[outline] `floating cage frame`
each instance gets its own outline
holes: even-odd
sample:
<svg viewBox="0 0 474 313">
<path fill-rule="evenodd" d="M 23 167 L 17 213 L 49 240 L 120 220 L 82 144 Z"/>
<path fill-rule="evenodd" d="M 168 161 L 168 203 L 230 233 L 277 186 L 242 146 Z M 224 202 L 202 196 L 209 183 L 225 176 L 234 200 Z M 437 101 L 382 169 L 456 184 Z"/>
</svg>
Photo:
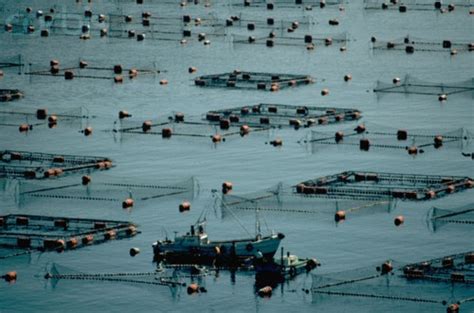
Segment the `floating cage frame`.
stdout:
<svg viewBox="0 0 474 313">
<path fill-rule="evenodd" d="M 447 100 L 447 96 L 458 94 L 469 94 L 474 99 L 474 78 L 459 82 L 447 83 L 439 83 L 427 82 L 408 75 L 406 75 L 403 80 L 398 78 L 394 78 L 392 83 L 377 81 L 376 86 L 373 91 L 378 94 L 376 95 L 387 93 L 412 94 L 423 95 L 435 95 L 439 96 L 439 100 L 442 101 Z"/>
<path fill-rule="evenodd" d="M 311 10 L 316 7 L 323 9 L 327 6 L 329 7 L 340 6 L 346 2 L 343 0 L 332 0 L 328 1 L 324 0 L 237 0 L 233 0 L 231 6 L 256 7 L 265 7 L 269 10 L 272 10 L 276 8 L 288 9 L 295 8 L 304 8 L 307 10 Z"/>
<path fill-rule="evenodd" d="M 152 120 L 140 121 L 133 119 L 121 120 L 118 129 L 114 129 L 114 132 L 118 132 L 124 134 L 135 134 L 158 135 L 165 139 L 169 139 L 175 136 L 179 137 L 198 138 L 210 138 L 214 143 L 218 143 L 232 137 L 241 136 L 245 136 L 252 132 L 261 132 L 271 129 L 270 125 L 252 125 L 252 129 L 247 125 L 236 123 L 232 123 L 229 121 L 217 123 L 196 117 L 185 117 L 181 112 L 167 118 L 157 118 Z M 154 130 L 159 127 L 158 131 Z"/>
<path fill-rule="evenodd" d="M 255 105 L 208 111 L 203 118 L 211 123 L 224 124 L 247 125 L 251 127 L 265 126 L 276 127 L 293 127 L 297 129 L 301 127 L 309 127 L 319 125 L 323 125 L 348 121 L 354 121 L 360 119 L 362 115 L 360 111 L 356 109 L 344 108 L 320 107 L 305 105 L 298 106 L 283 104 L 273 104 L 262 103 Z"/>
<path fill-rule="evenodd" d="M 8 57 L 2 57 L 0 60 L 0 69 L 15 67 L 17 67 L 21 69 L 24 65 L 23 61 L 23 57 L 20 53 L 19 55 Z"/>
<path fill-rule="evenodd" d="M 234 72 L 201 76 L 194 79 L 194 81 L 196 86 L 203 87 L 216 87 L 234 89 L 234 88 L 243 89 L 254 89 L 272 91 L 277 91 L 280 89 L 302 85 L 306 85 L 314 82 L 314 79 L 308 75 L 285 74 L 253 72 L 237 71 Z"/>
<path fill-rule="evenodd" d="M 442 197 L 474 187 L 474 182 L 472 178 L 459 176 L 449 176 L 427 175 L 392 173 L 368 172 L 347 171 L 337 174 L 320 177 L 315 179 L 302 182 L 293 187 L 293 192 L 301 196 L 310 197 L 332 197 L 337 196 L 372 199 L 383 198 L 391 198 L 403 200 L 417 201 L 430 200 Z"/>
<path fill-rule="evenodd" d="M 1 247 L 7 248 L 46 251 L 60 251 L 82 247 L 115 239 L 124 238 L 135 236 L 138 232 L 135 224 L 124 221 L 117 221 L 62 217 L 33 215 L 15 214 L 0 216 L 0 237 Z"/>
<path fill-rule="evenodd" d="M 344 47 L 347 43 L 348 39 L 346 33 L 336 34 L 328 34 L 322 35 L 320 34 L 316 35 L 308 34 L 299 37 L 286 35 L 282 36 L 276 36 L 273 32 L 266 36 L 256 36 L 232 35 L 234 45 L 235 44 L 251 44 L 264 45 L 270 48 L 276 46 L 300 46 L 305 47 L 309 50 L 314 49 L 316 45 L 321 46 L 330 47 L 337 44 L 341 47 Z"/>
<path fill-rule="evenodd" d="M 67 173 L 72 173 L 84 171 L 89 171 L 95 169 L 108 169 L 114 165 L 109 158 L 93 156 L 68 155 L 45 153 L 40 152 L 20 151 L 4 150 L 0 152 L 1 159 L 0 162 L 0 177 L 35 179 L 57 177 Z"/>
<path fill-rule="evenodd" d="M 386 127 L 375 127 L 375 131 L 369 131 L 365 124 L 362 124 L 353 129 L 345 129 L 330 133 L 329 132 L 314 130 L 311 133 L 311 138 L 303 141 L 310 144 L 314 149 L 316 145 L 330 145 L 358 147 L 362 151 L 368 151 L 373 148 L 378 149 L 389 149 L 403 151 L 407 151 L 409 155 L 415 155 L 429 151 L 436 151 L 443 147 L 451 147 L 454 145 L 462 149 L 470 145 L 474 135 L 466 129 L 462 128 L 450 131 L 441 131 L 437 132 L 424 130 L 390 129 Z M 429 150 L 426 148 L 434 148 Z"/>
<path fill-rule="evenodd" d="M 0 102 L 5 102 L 10 101 L 17 100 L 21 99 L 24 95 L 23 92 L 17 89 L 0 89 Z"/>
<path fill-rule="evenodd" d="M 372 50 L 397 51 L 405 51 L 408 55 L 419 51 L 424 52 L 448 52 L 452 54 L 455 54 L 459 52 L 474 52 L 474 42 L 462 41 L 440 40 L 440 41 L 418 38 L 414 38 L 410 36 L 407 36 L 403 38 L 399 38 L 388 41 L 382 41 L 378 40 L 372 41 Z"/>
<path fill-rule="evenodd" d="M 472 8 L 471 0 L 459 0 L 449 1 L 449 4 L 444 4 L 443 1 L 425 0 L 410 0 L 401 2 L 397 1 L 373 0 L 364 0 L 364 10 L 387 10 L 391 11 L 396 10 L 402 13 L 409 11 L 433 11 L 437 10 L 443 13 L 454 11 L 456 7 L 467 8 L 467 9 Z"/>
</svg>

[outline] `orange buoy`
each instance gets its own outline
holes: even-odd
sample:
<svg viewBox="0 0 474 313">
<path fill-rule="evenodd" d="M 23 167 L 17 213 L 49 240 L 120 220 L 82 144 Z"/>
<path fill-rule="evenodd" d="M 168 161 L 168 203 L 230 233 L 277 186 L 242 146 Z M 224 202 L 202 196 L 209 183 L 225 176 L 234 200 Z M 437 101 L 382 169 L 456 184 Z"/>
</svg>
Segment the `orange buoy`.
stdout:
<svg viewBox="0 0 474 313">
<path fill-rule="evenodd" d="M 91 135 L 93 131 L 92 127 L 86 127 L 83 132 L 84 132 L 85 137 L 86 136 L 90 136 Z"/>
<path fill-rule="evenodd" d="M 15 271 L 9 271 L 11 272 L 7 272 L 4 276 L 3 274 L 3 278 L 6 280 L 4 281 L 11 282 L 16 281 L 17 277 L 17 272 Z"/>
<path fill-rule="evenodd" d="M 447 307 L 447 313 L 459 313 L 460 308 L 459 304 L 455 303 L 451 304 Z"/>
<path fill-rule="evenodd" d="M 392 82 L 394 83 L 392 84 L 399 84 L 401 81 L 401 79 L 397 77 L 394 77 Z"/>
<path fill-rule="evenodd" d="M 108 29 L 104 28 L 100 30 L 100 36 L 103 37 L 107 36 L 108 32 Z"/>
<path fill-rule="evenodd" d="M 114 78 L 114 82 L 118 84 L 121 83 L 123 83 L 123 76 L 121 75 L 116 75 Z"/>
<path fill-rule="evenodd" d="M 381 273 L 382 275 L 387 274 L 393 270 L 393 266 L 391 262 L 389 261 L 387 261 L 383 263 L 381 267 Z"/>
<path fill-rule="evenodd" d="M 125 199 L 122 203 L 122 208 L 125 209 L 130 208 L 134 206 L 134 200 L 130 198 Z"/>
<path fill-rule="evenodd" d="M 104 235 L 104 239 L 107 240 L 111 240 L 115 239 L 116 235 L 116 232 L 114 230 L 111 230 L 107 231 Z"/>
<path fill-rule="evenodd" d="M 443 137 L 440 135 L 438 135 L 434 137 L 434 144 L 435 148 L 438 148 L 442 146 L 443 144 Z"/>
<path fill-rule="evenodd" d="M 264 287 L 258 290 L 258 292 L 257 292 L 260 297 L 271 297 L 272 293 L 272 287 L 268 286 Z"/>
<path fill-rule="evenodd" d="M 84 236 L 81 240 L 82 244 L 87 245 L 92 244 L 94 240 L 94 239 L 93 235 L 88 235 Z"/>
<path fill-rule="evenodd" d="M 19 127 L 19 132 L 27 132 L 33 127 L 27 124 L 21 124 Z"/>
<path fill-rule="evenodd" d="M 470 180 L 472 179 L 467 179 L 465 182 L 464 186 L 467 188 L 473 188 L 474 186 L 474 181 Z"/>
<path fill-rule="evenodd" d="M 332 45 L 333 41 L 331 37 L 329 37 L 325 39 L 325 45 L 327 46 Z"/>
<path fill-rule="evenodd" d="M 413 155 L 419 154 L 418 153 L 418 148 L 416 146 L 412 146 L 407 149 L 408 153 L 408 154 Z"/>
<path fill-rule="evenodd" d="M 187 288 L 187 293 L 189 294 L 198 293 L 199 291 L 199 285 L 195 283 L 190 284 Z"/>
<path fill-rule="evenodd" d="M 339 222 L 346 219 L 346 214 L 344 210 L 338 210 L 335 214 L 335 216 L 334 217 L 336 222 Z"/>
<path fill-rule="evenodd" d="M 78 242 L 77 238 L 73 237 L 69 239 L 66 243 L 66 247 L 70 249 L 73 249 L 77 247 L 78 243 Z"/>
<path fill-rule="evenodd" d="M 85 176 L 82 176 L 82 185 L 88 185 L 91 181 L 91 177 L 87 175 L 83 175 Z"/>
<path fill-rule="evenodd" d="M 397 216 L 394 220 L 394 222 L 395 226 L 399 226 L 403 224 L 404 222 L 404 217 L 400 215 L 401 216 Z"/>
<path fill-rule="evenodd" d="M 439 95 L 438 99 L 441 103 L 442 102 L 447 100 L 447 95 L 445 94 L 440 94 L 442 95 Z"/>
<path fill-rule="evenodd" d="M 211 137 L 213 143 L 217 143 L 222 141 L 222 139 L 221 135 L 217 134 L 215 135 L 213 135 L 212 138 Z"/>
<path fill-rule="evenodd" d="M 132 225 L 128 227 L 125 232 L 127 236 L 133 236 L 137 234 L 137 230 L 135 226 Z"/>
<path fill-rule="evenodd" d="M 45 171 L 43 175 L 46 178 L 54 177 L 55 175 L 55 170 L 53 169 L 49 169 Z"/>
<path fill-rule="evenodd" d="M 329 93 L 329 89 L 325 88 L 321 90 L 321 95 L 323 96 L 327 96 Z"/>
<path fill-rule="evenodd" d="M 335 139 L 336 143 L 340 142 L 343 139 L 344 135 L 342 131 L 339 131 L 335 133 Z"/>
<path fill-rule="evenodd" d="M 82 69 L 86 68 L 88 65 L 89 64 L 85 61 L 81 60 L 79 63 L 79 67 Z"/>
<path fill-rule="evenodd" d="M 140 249 L 135 247 L 133 249 L 132 247 L 129 251 L 130 256 L 134 257 L 135 256 L 140 253 Z"/>
<path fill-rule="evenodd" d="M 281 145 L 283 144 L 281 139 L 277 138 L 277 139 L 270 141 L 270 144 L 275 147 L 279 146 L 283 146 Z"/>
<path fill-rule="evenodd" d="M 446 188 L 446 192 L 449 193 L 454 193 L 455 189 L 455 185 L 450 185 Z"/>
<path fill-rule="evenodd" d="M 222 193 L 225 194 L 229 193 L 233 188 L 233 184 L 230 182 L 227 181 L 222 184 Z"/>
<path fill-rule="evenodd" d="M 190 210 L 191 206 L 190 202 L 186 201 L 182 202 L 179 206 L 179 212 L 183 212 L 188 211 Z"/>
<path fill-rule="evenodd" d="M 56 124 L 58 120 L 57 116 L 55 115 L 50 115 L 48 118 L 48 123 L 51 124 Z"/>
<path fill-rule="evenodd" d="M 169 82 L 165 79 L 161 79 L 163 80 L 160 80 L 159 84 L 162 85 L 167 85 L 168 83 Z"/>
<path fill-rule="evenodd" d="M 138 75 L 138 70 L 134 68 L 133 68 L 129 70 L 129 78 L 132 79 L 137 77 Z"/>
<path fill-rule="evenodd" d="M 245 135 L 249 134 L 250 130 L 250 127 L 247 125 L 242 125 L 240 128 L 240 134 L 241 136 L 245 136 Z"/>
<path fill-rule="evenodd" d="M 354 130 L 359 134 L 362 133 L 366 131 L 366 128 L 364 124 L 362 124 L 358 125 Z"/>
<path fill-rule="evenodd" d="M 193 73 L 197 72 L 197 68 L 195 67 L 190 67 L 189 66 L 188 71 L 190 74 Z"/>
<path fill-rule="evenodd" d="M 170 128 L 163 128 L 162 131 L 162 137 L 165 138 L 171 138 L 172 134 L 172 129 Z"/>
<path fill-rule="evenodd" d="M 425 198 L 428 199 L 432 199 L 436 197 L 436 192 L 432 190 L 430 190 L 425 193 Z"/>
<path fill-rule="evenodd" d="M 119 119 L 122 119 L 127 118 L 133 116 L 127 111 L 121 110 L 123 111 L 119 111 L 119 115 L 118 113 Z"/>
<path fill-rule="evenodd" d="M 143 132 L 147 132 L 147 131 L 151 130 L 152 124 L 153 123 L 149 120 L 148 120 L 144 122 L 143 121 L 142 128 Z"/>
</svg>

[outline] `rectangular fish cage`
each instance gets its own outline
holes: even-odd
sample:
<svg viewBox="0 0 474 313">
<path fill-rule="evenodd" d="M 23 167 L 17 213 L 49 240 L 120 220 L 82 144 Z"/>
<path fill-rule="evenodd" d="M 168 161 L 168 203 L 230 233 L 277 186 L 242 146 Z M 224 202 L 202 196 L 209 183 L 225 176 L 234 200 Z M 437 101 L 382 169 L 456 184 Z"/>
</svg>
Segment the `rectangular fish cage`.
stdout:
<svg viewBox="0 0 474 313">
<path fill-rule="evenodd" d="M 242 35 L 232 35 L 233 40 L 233 44 L 238 44 L 263 45 L 269 48 L 276 46 L 295 46 L 306 47 L 307 50 L 312 50 L 316 47 L 332 47 L 336 46 L 343 50 L 344 50 L 348 40 L 346 33 L 320 34 L 308 34 L 300 36 L 289 35 L 285 34 L 282 36 L 276 35 L 274 31 L 269 34 L 265 35 L 246 36 Z"/>
<path fill-rule="evenodd" d="M 160 200 L 164 198 L 179 198 L 185 200 L 192 200 L 199 189 L 198 181 L 194 177 L 190 177 L 182 179 L 172 179 L 166 180 L 162 179 L 143 178 L 133 179 L 124 177 L 92 176 L 85 175 L 81 179 L 80 177 L 74 178 L 70 177 L 59 180 L 44 180 L 40 182 L 26 181 L 20 182 L 17 191 L 18 207 L 23 207 L 32 205 L 39 206 L 47 206 L 54 202 L 57 205 L 64 204 L 64 205 L 73 203 L 79 206 L 89 202 L 97 202 L 106 207 L 121 207 L 125 209 L 140 206 L 143 201 L 147 201 Z"/>
<path fill-rule="evenodd" d="M 470 189 L 474 186 L 473 179 L 469 177 L 453 176 L 424 175 L 393 173 L 366 172 L 347 171 L 338 174 L 325 176 L 302 182 L 293 187 L 293 192 L 301 196 L 314 197 L 331 197 L 338 196 L 352 198 L 360 198 L 373 199 L 390 197 L 396 199 L 416 201 L 430 200 L 442 197 L 458 192 Z"/>
<path fill-rule="evenodd" d="M 474 42 L 455 40 L 441 40 L 437 41 L 409 36 L 406 37 L 394 39 L 389 41 L 376 39 L 372 41 L 372 49 L 376 51 L 378 50 L 389 51 L 403 51 L 409 54 L 417 52 L 447 52 L 452 54 L 456 54 L 459 52 L 474 52 Z"/>
<path fill-rule="evenodd" d="M 424 81 L 408 75 L 406 75 L 403 80 L 395 77 L 391 83 L 387 82 L 377 81 L 376 86 L 373 91 L 378 94 L 385 94 L 395 93 L 404 94 L 431 95 L 438 96 L 439 101 L 446 101 L 450 95 L 454 95 L 458 94 L 468 96 L 474 98 L 474 78 L 463 81 L 450 83 L 437 83 Z"/>
<path fill-rule="evenodd" d="M 283 104 L 273 104 L 262 103 L 251 106 L 247 106 L 208 111 L 203 118 L 213 124 L 246 125 L 253 127 L 263 126 L 278 127 L 293 127 L 297 129 L 301 127 L 308 127 L 335 123 L 355 121 L 362 117 L 361 113 L 358 109 L 344 108 L 320 107 L 305 105 L 298 106 Z"/>
<path fill-rule="evenodd" d="M 380 152 L 384 150 L 393 150 L 410 155 L 415 156 L 422 153 L 441 151 L 448 148 L 456 148 L 462 150 L 469 149 L 472 145 L 473 134 L 466 129 L 448 130 L 437 130 L 395 129 L 383 126 L 370 125 L 361 124 L 354 128 L 339 129 L 336 131 L 330 132 L 322 130 L 313 130 L 309 139 L 304 141 L 312 146 L 312 152 L 325 149 L 329 146 L 346 147 L 352 150 L 357 149 L 361 151 L 375 151 Z"/>
<path fill-rule="evenodd" d="M 119 221 L 88 219 L 64 217 L 15 214 L 0 216 L 0 241 L 2 247 L 17 249 L 48 251 L 59 251 L 78 248 L 111 240 L 135 236 L 138 232 L 136 226 L 132 223 L 125 221 Z"/>
<path fill-rule="evenodd" d="M 121 119 L 118 124 L 118 128 L 113 130 L 123 135 L 139 134 L 160 136 L 164 139 L 171 139 L 175 137 L 181 138 L 206 139 L 210 140 L 214 143 L 218 143 L 223 142 L 230 138 L 238 136 L 245 136 L 253 132 L 259 132 L 268 130 L 272 127 L 268 125 L 252 125 L 252 127 L 239 123 L 233 123 L 227 120 L 217 123 L 197 117 L 186 117 L 181 113 L 175 113 L 174 116 L 138 121 L 135 119 Z"/>
<path fill-rule="evenodd" d="M 132 80 L 144 76 L 149 76 L 156 77 L 156 75 L 160 74 L 160 70 L 156 69 L 155 66 L 150 68 L 126 67 L 120 64 L 116 64 L 111 66 L 106 65 L 92 64 L 85 60 L 80 60 L 75 64 L 61 65 L 59 60 L 50 60 L 50 68 L 32 69 L 40 66 L 30 65 L 29 69 L 24 73 L 25 75 L 38 76 L 44 76 L 60 78 L 67 80 L 73 80 L 77 78 L 80 78 L 96 80 L 111 80 L 117 83 L 123 83 L 126 78 Z"/>
<path fill-rule="evenodd" d="M 400 13 L 404 13 L 408 11 L 439 11 L 443 13 L 454 11 L 457 7 L 465 10 L 470 8 L 473 6 L 471 0 L 458 0 L 448 1 L 422 0 L 393 1 L 376 0 L 364 0 L 364 9 L 369 10 L 378 10 L 399 11 Z"/>
<path fill-rule="evenodd" d="M 297 20 L 288 20 L 270 17 L 263 19 L 255 19 L 250 16 L 239 14 L 241 15 L 234 15 L 229 18 L 225 20 L 221 21 L 221 23 L 231 30 L 237 30 L 246 29 L 249 31 L 260 30 L 271 31 L 278 30 L 285 31 L 290 29 L 294 30 L 299 29 L 303 29 L 308 32 L 312 26 L 316 25 L 316 24 L 311 17 L 307 16 L 302 17 Z"/>
<path fill-rule="evenodd" d="M 346 302 L 342 300 L 357 299 L 358 304 L 367 307 L 387 307 L 396 306 L 398 310 L 406 312 L 416 312 L 425 311 L 434 312 L 438 311 L 457 312 L 448 310 L 454 305 L 459 306 L 468 301 L 472 301 L 472 289 L 468 283 L 464 282 L 451 283 L 461 278 L 463 274 L 444 272 L 443 276 L 451 278 L 453 274 L 455 279 L 441 280 L 423 280 L 416 278 L 421 271 L 417 269 L 412 265 L 404 266 L 398 262 L 390 260 L 374 265 L 338 272 L 323 274 L 312 273 L 312 282 L 311 291 L 314 302 L 322 303 L 326 301 L 340 301 L 341 305 Z M 469 265 L 464 271 L 471 272 Z"/>
<path fill-rule="evenodd" d="M 38 127 L 45 127 L 54 128 L 57 126 L 66 126 L 82 128 L 83 120 L 87 120 L 91 117 L 84 108 L 78 108 L 66 110 L 45 109 L 37 109 L 36 111 L 17 109 L 0 109 L 0 127 L 12 127 L 19 128 L 20 132 L 24 131 L 24 126 L 27 126 L 29 131 L 33 130 Z"/>
<path fill-rule="evenodd" d="M 430 229 L 435 232 L 441 228 L 450 226 L 454 227 L 459 227 L 463 226 L 470 227 L 474 226 L 474 202 L 466 205 L 458 207 L 450 208 L 444 208 L 434 207 L 430 210 L 428 220 Z"/>
<path fill-rule="evenodd" d="M 109 158 L 96 156 L 89 156 L 71 155 L 44 153 L 40 152 L 20 151 L 2 150 L 0 153 L 0 177 L 33 179 L 50 178 L 57 177 L 66 174 L 85 171 L 109 169 L 113 166 L 112 162 Z"/>
<path fill-rule="evenodd" d="M 232 6 L 255 7 L 265 7 L 269 10 L 278 9 L 276 8 L 288 9 L 295 8 L 300 9 L 303 7 L 307 10 L 311 10 L 314 8 L 320 8 L 333 7 L 342 5 L 347 2 L 344 0 L 231 0 Z"/>
<path fill-rule="evenodd" d="M 286 74 L 250 72 L 236 70 L 233 72 L 220 74 L 206 75 L 198 77 L 194 80 L 196 86 L 203 87 L 213 87 L 235 89 L 233 88 L 246 89 L 254 89 L 270 91 L 277 91 L 284 88 L 295 87 L 301 85 L 307 85 L 314 82 L 314 79 L 308 75 Z"/>
</svg>

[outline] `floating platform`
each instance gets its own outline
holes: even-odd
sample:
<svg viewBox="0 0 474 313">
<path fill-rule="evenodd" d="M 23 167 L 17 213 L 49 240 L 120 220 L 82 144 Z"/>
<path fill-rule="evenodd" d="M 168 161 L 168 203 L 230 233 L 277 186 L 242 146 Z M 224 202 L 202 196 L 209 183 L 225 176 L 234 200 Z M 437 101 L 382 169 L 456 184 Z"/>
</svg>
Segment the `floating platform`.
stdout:
<svg viewBox="0 0 474 313">
<path fill-rule="evenodd" d="M 108 158 L 104 157 L 54 154 L 38 152 L 22 151 L 2 150 L 0 153 L 0 177 L 13 178 L 39 179 L 44 178 L 51 178 L 60 176 L 66 174 L 86 171 L 97 170 L 110 169 L 113 165 L 112 161 Z"/>
<path fill-rule="evenodd" d="M 448 148 L 456 148 L 463 150 L 472 145 L 473 134 L 466 129 L 448 130 L 437 130 L 393 129 L 382 126 L 368 126 L 361 124 L 354 128 L 350 128 L 340 129 L 334 132 L 330 132 L 319 130 L 312 130 L 310 138 L 302 141 L 311 145 L 313 153 L 318 151 L 318 146 L 324 146 L 331 145 L 352 147 L 361 151 L 369 151 L 385 149 L 393 150 L 407 153 L 409 155 L 415 156 L 422 153 L 439 151 Z"/>
<path fill-rule="evenodd" d="M 418 201 L 430 200 L 442 197 L 474 187 L 474 181 L 470 177 L 405 174 L 395 173 L 364 172 L 347 171 L 338 174 L 326 176 L 302 182 L 293 187 L 293 193 L 307 197 L 327 197 L 340 196 L 345 197 L 374 199 L 381 198 L 389 198 L 405 200 Z"/>
<path fill-rule="evenodd" d="M 235 88 L 242 89 L 254 89 L 270 91 L 277 91 L 284 88 L 294 87 L 302 85 L 307 85 L 314 82 L 314 79 L 308 75 L 284 74 L 271 73 L 251 72 L 240 71 L 236 70 L 236 71 L 228 73 L 210 75 L 206 75 L 198 77 L 194 80 L 196 86 L 203 87 L 210 87 L 227 88 L 231 89 Z"/>
<path fill-rule="evenodd" d="M 2 247 L 6 247 L 18 249 L 45 251 L 60 251 L 78 248 L 117 239 L 131 237 L 137 235 L 137 230 L 136 225 L 125 221 L 116 221 L 48 216 L 13 214 L 0 216 L 0 242 Z"/>
<path fill-rule="evenodd" d="M 213 124 L 226 125 L 247 125 L 251 127 L 292 127 L 296 129 L 302 127 L 306 127 L 351 121 L 356 121 L 362 117 L 361 113 L 358 109 L 308 106 L 297 106 L 281 104 L 268 104 L 263 103 L 255 105 L 208 111 L 203 118 Z"/>
<path fill-rule="evenodd" d="M 17 89 L 0 89 L 0 102 L 5 102 L 17 100 L 21 99 L 24 95 L 23 92 Z"/>
</svg>

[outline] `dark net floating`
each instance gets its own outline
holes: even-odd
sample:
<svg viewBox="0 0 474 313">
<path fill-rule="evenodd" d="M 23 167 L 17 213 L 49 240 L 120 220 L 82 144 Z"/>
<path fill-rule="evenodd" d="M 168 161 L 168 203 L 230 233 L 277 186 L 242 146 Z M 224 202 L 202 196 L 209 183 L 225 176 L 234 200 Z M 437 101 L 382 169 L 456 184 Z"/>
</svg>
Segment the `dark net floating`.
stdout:
<svg viewBox="0 0 474 313">
<path fill-rule="evenodd" d="M 57 124 L 81 128 L 83 120 L 87 120 L 92 117 L 90 116 L 85 108 L 80 107 L 68 110 L 57 110 L 39 109 L 34 112 L 25 110 L 7 109 L 0 109 L 0 127 L 4 126 L 7 127 L 14 127 L 18 128 L 22 123 L 32 126 L 35 128 L 41 126 L 48 126 L 51 128 Z"/>
<path fill-rule="evenodd" d="M 113 165 L 111 160 L 105 157 L 91 156 L 70 155 L 54 154 L 37 152 L 23 151 L 18 151 L 2 150 L 0 153 L 0 177 L 13 178 L 39 179 L 44 178 L 51 178 L 70 173 L 89 171 L 96 169 L 99 170 L 111 168 Z"/>
<path fill-rule="evenodd" d="M 457 94 L 463 94 L 474 98 L 474 78 L 463 81 L 450 83 L 437 83 L 424 81 L 408 75 L 406 75 L 404 79 L 400 80 L 395 79 L 392 83 L 377 81 L 374 92 L 378 94 L 391 93 L 414 94 L 423 95 L 445 95 L 447 96 Z"/>
<path fill-rule="evenodd" d="M 270 10 L 277 8 L 286 8 L 284 9 L 293 8 L 300 8 L 303 6 L 307 9 L 311 9 L 314 7 L 324 8 L 327 6 L 338 6 L 347 2 L 343 0 L 271 0 L 231 0 L 231 6 L 258 7 L 265 7 Z"/>
<path fill-rule="evenodd" d="M 419 153 L 432 152 L 448 148 L 455 148 L 463 150 L 468 149 L 472 147 L 473 134 L 469 130 L 462 128 L 454 130 L 396 129 L 383 126 L 370 127 L 366 128 L 362 123 L 355 128 L 347 128 L 332 132 L 317 130 L 312 130 L 310 138 L 304 142 L 311 144 L 312 152 L 314 153 L 327 148 L 328 145 L 333 145 L 349 147 L 363 151 L 380 151 L 386 149 L 394 150 L 406 152 L 411 155 L 416 155 Z M 321 150 L 321 146 L 324 146 Z"/>
<path fill-rule="evenodd" d="M 437 41 L 409 36 L 395 39 L 388 41 L 383 41 L 377 40 L 371 44 L 374 50 L 395 51 L 404 51 L 407 53 L 412 53 L 420 51 L 423 52 L 447 52 L 451 53 L 464 52 L 474 52 L 474 42 L 466 41 L 468 40 L 463 41 L 441 40 Z"/>
<path fill-rule="evenodd" d="M 22 91 L 15 89 L 0 89 L 0 102 L 5 102 L 9 101 L 18 100 L 22 98 L 24 96 Z"/>
<path fill-rule="evenodd" d="M 7 68 L 16 67 L 20 67 L 24 66 L 23 56 L 20 53 L 19 55 L 11 56 L 0 56 L 0 69 Z"/>
<path fill-rule="evenodd" d="M 322 197 L 302 197 L 294 193 L 292 187 L 280 183 L 276 186 L 266 189 L 246 194 L 226 194 L 222 196 L 221 206 L 222 218 L 231 217 L 233 211 L 242 213 L 259 211 L 267 213 L 273 213 L 322 214 L 326 214 L 332 217 L 336 211 L 341 210 L 348 214 L 355 215 L 367 215 L 379 213 L 390 213 L 394 208 L 394 202 L 390 201 L 390 197 L 380 197 L 377 199 L 368 199 L 361 197 L 338 195 Z"/>
<path fill-rule="evenodd" d="M 241 125 L 238 123 L 232 123 L 226 120 L 219 123 L 214 123 L 200 117 L 187 117 L 180 113 L 176 113 L 174 117 L 162 117 L 154 119 L 145 120 L 127 119 L 121 119 L 116 128 L 113 132 L 118 132 L 124 135 L 136 135 L 138 134 L 159 136 L 166 139 L 170 139 L 174 137 L 200 139 L 211 139 L 214 144 L 236 136 L 245 136 L 253 132 L 259 132 L 268 130 L 272 127 L 268 125 L 255 125 L 251 128 L 245 125 Z"/>
<path fill-rule="evenodd" d="M 130 222 L 62 217 L 31 215 L 25 215 L 12 214 L 8 215 L 0 216 L 0 222 L 2 226 L 0 230 L 0 244 L 3 248 L 22 249 L 29 251 L 35 250 L 44 251 L 62 251 L 68 249 L 73 249 L 95 244 L 102 243 L 110 240 L 131 237 L 137 234 L 136 226 Z"/>
<path fill-rule="evenodd" d="M 470 227 L 474 226 L 474 203 L 471 203 L 460 207 L 452 208 L 443 208 L 433 207 L 430 211 L 428 220 L 433 231 L 436 231 L 440 228 L 444 226 L 449 226 L 449 225 L 458 227 L 464 225 Z"/>
<path fill-rule="evenodd" d="M 364 0 L 364 8 L 367 10 L 396 10 L 403 13 L 404 12 L 413 10 L 416 11 L 432 11 L 437 10 L 443 12 L 451 11 L 455 11 L 455 7 L 459 7 L 464 9 L 468 9 L 473 7 L 472 0 L 434 1 L 436 0 L 418 0 L 396 1 L 396 2 L 381 0 Z"/>
<path fill-rule="evenodd" d="M 333 197 L 337 196 L 360 199 L 371 199 L 388 198 L 417 201 L 429 200 L 442 197 L 474 187 L 474 183 L 471 177 L 426 175 L 392 173 L 364 172 L 347 171 L 338 174 L 325 176 L 302 182 L 293 187 L 293 192 L 297 195 L 305 197 Z"/>
<path fill-rule="evenodd" d="M 399 305 L 409 310 L 417 309 L 422 310 L 439 310 L 443 307 L 454 304 L 460 305 L 468 301 L 472 301 L 473 289 L 466 283 L 450 279 L 446 280 L 420 280 L 409 274 L 414 265 L 403 266 L 398 262 L 390 260 L 369 266 L 345 271 L 326 274 L 312 274 L 312 285 L 311 290 L 313 297 L 313 301 L 325 301 L 328 297 L 333 298 L 348 297 L 355 298 L 369 306 L 376 305 L 387 306 L 391 302 L 398 302 L 397 307 Z M 468 272 L 473 270 L 470 264 L 469 268 L 463 268 Z M 444 275 L 450 277 L 449 270 Z"/>
<path fill-rule="evenodd" d="M 314 82 L 314 79 L 308 75 L 286 74 L 251 72 L 244 72 L 235 70 L 237 71 L 228 73 L 200 76 L 195 79 L 195 85 L 201 87 L 235 88 L 244 89 L 253 89 L 275 91 L 280 89 L 302 85 L 306 85 Z"/>
<path fill-rule="evenodd" d="M 166 197 L 177 197 L 181 198 L 192 199 L 199 190 L 199 182 L 193 177 L 180 180 L 146 179 L 134 179 L 123 177 L 95 177 L 90 178 L 86 176 L 81 179 L 44 180 L 40 182 L 26 181 L 22 181 L 19 185 L 17 197 L 18 198 L 20 207 L 30 204 L 45 204 L 67 202 L 68 204 L 75 203 L 80 204 L 89 201 L 95 201 L 107 204 L 107 202 L 117 206 L 129 199 L 136 203 L 149 200 L 160 199 Z"/>
<path fill-rule="evenodd" d="M 232 35 L 234 45 L 235 44 L 251 44 L 264 45 L 270 48 L 276 46 L 301 46 L 305 47 L 317 45 L 328 47 L 336 45 L 345 46 L 348 40 L 346 32 L 339 34 L 325 34 L 313 35 L 309 34 L 301 36 L 292 36 L 284 34 L 283 36 L 273 35 L 273 34 L 266 36 L 254 36 Z"/>
<path fill-rule="evenodd" d="M 293 127 L 297 129 L 301 127 L 306 127 L 351 121 L 356 121 L 362 117 L 361 113 L 358 109 L 344 108 L 320 107 L 303 105 L 299 106 L 280 104 L 270 104 L 262 103 L 256 105 L 231 108 L 219 110 L 215 110 L 207 112 L 204 118 L 211 123 L 218 125 L 227 124 L 240 126 L 245 125 L 252 127 L 270 126 L 271 127 Z"/>
</svg>

